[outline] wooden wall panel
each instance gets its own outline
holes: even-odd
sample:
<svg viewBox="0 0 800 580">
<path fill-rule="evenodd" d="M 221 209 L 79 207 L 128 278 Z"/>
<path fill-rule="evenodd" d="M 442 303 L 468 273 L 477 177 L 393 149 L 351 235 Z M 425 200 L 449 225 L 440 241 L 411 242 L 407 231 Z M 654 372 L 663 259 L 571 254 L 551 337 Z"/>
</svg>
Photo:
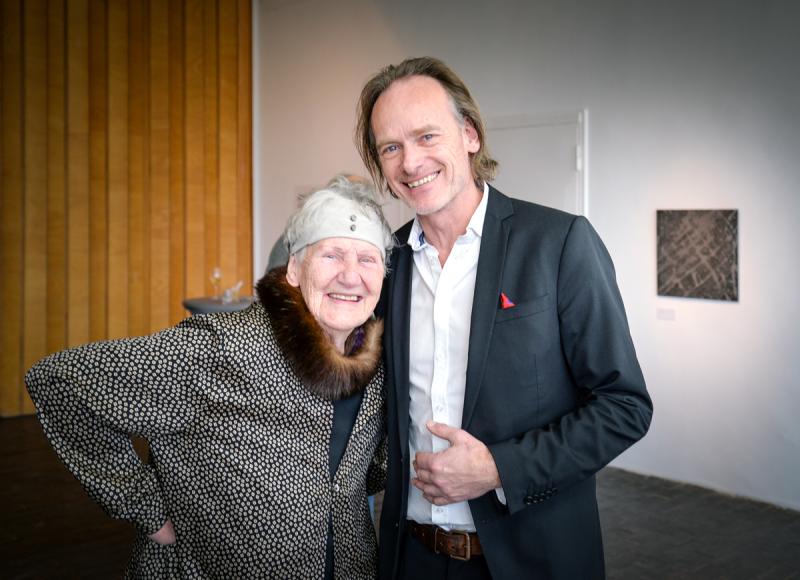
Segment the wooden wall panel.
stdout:
<svg viewBox="0 0 800 580">
<path fill-rule="evenodd" d="M 250 0 L 238 0 L 238 83 L 237 164 L 237 249 L 237 278 L 243 280 L 243 288 L 248 289 L 253 287 L 252 255 L 252 86 L 251 78 L 252 62 L 251 39 L 252 23 L 251 10 L 252 6 Z M 259 277 L 264 273 L 259 272 L 255 274 Z"/>
<path fill-rule="evenodd" d="M 185 317 L 181 299 L 210 293 L 210 272 L 216 265 L 223 269 L 223 287 L 243 280 L 245 289 L 252 287 L 251 114 L 251 9 L 249 0 L 25 0 L 2 0 L 0 68 L 0 188 L 0 256 L 4 269 L 0 289 L 5 311 L 0 342 L 0 417 L 33 411 L 21 380 L 27 367 L 44 354 L 83 342 L 154 332 Z"/>
<path fill-rule="evenodd" d="M 205 264 L 203 268 L 204 273 L 210 272 L 219 265 L 219 230 L 218 223 L 219 201 L 218 174 L 218 65 L 217 4 L 216 0 L 204 0 L 203 17 L 203 75 L 204 91 L 203 114 L 204 118 L 203 125 L 205 130 L 204 141 L 204 158 L 203 165 L 205 177 L 204 190 L 205 223 L 204 232 Z M 213 293 L 210 275 L 204 275 L 204 294 Z M 227 284 L 228 280 L 223 279 L 222 284 Z"/>
<path fill-rule="evenodd" d="M 128 335 L 128 204 L 127 200 L 128 180 L 128 11 L 126 0 L 109 0 L 107 7 L 108 13 L 108 120 L 107 153 L 108 189 L 107 193 L 108 213 L 107 221 L 108 253 L 108 289 L 107 312 L 108 335 L 111 339 Z"/>
<path fill-rule="evenodd" d="M 46 353 L 47 334 L 46 311 L 42 306 L 46 304 L 47 230 L 47 173 L 40 170 L 47 165 L 47 8 L 45 0 L 27 0 L 24 5 L 24 125 L 25 138 L 24 143 L 24 256 L 23 367 L 27 368 Z M 23 398 L 23 410 L 32 411 L 28 398 Z"/>
<path fill-rule="evenodd" d="M 168 31 L 169 18 L 168 5 L 162 0 L 151 0 L 149 6 L 150 13 L 149 24 L 149 116 L 147 141 L 149 145 L 149 238 L 149 310 L 151 328 L 168 327 L 170 320 L 169 286 L 170 278 L 169 246 L 170 238 L 169 169 L 169 74 Z"/>
<path fill-rule="evenodd" d="M 24 269 L 23 265 L 24 239 L 24 194 L 23 81 L 22 4 L 18 0 L 2 0 L 2 105 L 0 109 L 2 116 L 2 195 L 0 205 L 0 257 L 4 273 L 0 278 L 1 299 L 7 310 L 3 317 L 3 330 L 0 334 L 0 412 L 7 415 L 21 412 L 22 398 L 21 378 L 24 371 L 22 358 Z"/>
<path fill-rule="evenodd" d="M 90 340 L 100 340 L 108 336 L 108 293 L 109 289 L 108 272 L 108 158 L 107 138 L 109 129 L 108 124 L 108 52 L 107 48 L 108 14 L 105 0 L 90 0 L 89 17 L 92 24 L 90 28 L 90 72 L 89 103 L 90 117 L 89 125 L 90 143 L 90 284 Z"/>
<path fill-rule="evenodd" d="M 146 162 L 148 157 L 146 140 L 148 115 L 147 111 L 148 81 L 147 37 L 144 25 L 146 17 L 145 11 L 146 3 L 139 1 L 129 1 L 128 26 L 129 49 L 128 58 L 129 84 L 128 89 L 128 154 L 128 187 L 127 191 L 128 209 L 128 333 L 132 335 L 144 335 L 149 327 L 149 287 L 146 257 L 149 253 L 147 196 L 145 191 L 148 169 Z"/>
<path fill-rule="evenodd" d="M 86 0 L 69 0 L 66 5 L 67 13 L 67 202 L 68 225 L 67 230 L 67 317 L 68 345 L 73 346 L 89 341 L 89 215 L 88 94 L 88 4 Z"/>
<path fill-rule="evenodd" d="M 49 0 L 47 43 L 47 115 L 48 125 L 47 148 L 47 228 L 47 270 L 46 279 L 47 351 L 52 352 L 65 348 L 67 343 L 66 323 L 67 319 L 67 271 L 66 250 L 67 246 L 66 229 L 67 225 L 66 202 L 66 101 L 65 71 L 66 67 L 65 34 L 66 29 L 64 0 Z"/>
<path fill-rule="evenodd" d="M 185 7 L 185 47 L 184 51 L 185 63 L 185 145 L 185 208 L 186 232 L 185 261 L 187 265 L 185 290 L 188 295 L 201 296 L 205 294 L 205 281 L 207 277 L 205 253 L 205 143 L 204 116 L 205 107 L 204 74 L 204 0 L 187 0 Z"/>
<path fill-rule="evenodd" d="M 238 73 L 237 50 L 238 41 L 237 6 L 236 2 L 227 2 L 219 5 L 219 51 L 219 130 L 218 134 L 219 200 L 219 232 L 236 232 L 238 211 L 236 183 L 237 173 L 237 126 L 238 122 L 237 107 L 237 87 Z M 238 282 L 237 245 L 237 235 L 222 235 L 219 240 L 219 254 L 218 263 L 224 275 L 223 285 L 230 286 Z"/>
<path fill-rule="evenodd" d="M 183 317 L 184 311 L 181 304 L 181 299 L 186 296 L 186 259 L 185 168 L 186 164 L 185 149 L 185 101 L 184 78 L 186 69 L 184 55 L 185 36 L 184 32 L 185 12 L 183 0 L 170 0 L 169 7 L 168 39 L 169 47 L 169 142 L 169 195 L 170 199 L 169 214 L 170 231 L 169 246 L 170 282 L 169 299 L 170 309 L 169 316 L 170 322 L 174 323 Z"/>
</svg>

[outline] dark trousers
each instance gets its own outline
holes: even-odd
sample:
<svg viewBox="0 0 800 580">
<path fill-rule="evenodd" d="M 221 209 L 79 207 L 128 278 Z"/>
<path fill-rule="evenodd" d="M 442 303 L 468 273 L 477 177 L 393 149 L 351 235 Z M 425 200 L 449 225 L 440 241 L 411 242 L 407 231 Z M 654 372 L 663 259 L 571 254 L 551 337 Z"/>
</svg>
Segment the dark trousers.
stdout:
<svg viewBox="0 0 800 580">
<path fill-rule="evenodd" d="M 474 557 L 467 561 L 457 560 L 445 555 L 436 554 L 411 535 L 407 528 L 404 544 L 398 568 L 398 580 L 491 580 L 491 576 L 484 557 L 480 556 Z"/>
</svg>

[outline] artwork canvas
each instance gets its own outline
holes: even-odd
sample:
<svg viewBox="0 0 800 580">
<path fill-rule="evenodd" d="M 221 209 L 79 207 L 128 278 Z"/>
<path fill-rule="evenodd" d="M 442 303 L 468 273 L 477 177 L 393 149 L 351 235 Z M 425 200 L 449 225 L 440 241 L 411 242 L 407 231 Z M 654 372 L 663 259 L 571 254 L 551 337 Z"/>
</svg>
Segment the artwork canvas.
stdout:
<svg viewBox="0 0 800 580">
<path fill-rule="evenodd" d="M 657 282 L 659 295 L 731 301 L 738 301 L 738 210 L 657 210 Z"/>
</svg>

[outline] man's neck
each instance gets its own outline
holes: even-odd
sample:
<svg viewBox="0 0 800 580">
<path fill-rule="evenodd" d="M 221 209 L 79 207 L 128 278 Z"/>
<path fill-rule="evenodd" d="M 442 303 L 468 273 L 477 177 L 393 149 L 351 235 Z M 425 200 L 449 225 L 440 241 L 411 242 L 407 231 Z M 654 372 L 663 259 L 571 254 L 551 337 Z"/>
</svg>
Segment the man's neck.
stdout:
<svg viewBox="0 0 800 580">
<path fill-rule="evenodd" d="M 417 218 L 424 232 L 426 242 L 437 248 L 440 263 L 443 267 L 458 237 L 464 234 L 471 219 L 482 199 L 483 191 L 473 184 L 469 189 L 462 192 L 448 205 L 437 212 L 427 215 L 418 215 Z"/>
</svg>

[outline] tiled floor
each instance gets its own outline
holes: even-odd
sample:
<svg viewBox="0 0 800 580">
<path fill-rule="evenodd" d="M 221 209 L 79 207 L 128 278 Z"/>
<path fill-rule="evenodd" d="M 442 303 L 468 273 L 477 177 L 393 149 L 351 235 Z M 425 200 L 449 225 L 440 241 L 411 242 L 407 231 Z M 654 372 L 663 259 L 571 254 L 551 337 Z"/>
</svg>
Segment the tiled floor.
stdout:
<svg viewBox="0 0 800 580">
<path fill-rule="evenodd" d="M 608 576 L 610 580 L 706 579 L 800 579 L 800 514 L 682 484 L 608 468 L 599 474 L 598 494 L 605 537 Z M 7 579 L 60 578 L 100 579 L 121 577 L 133 532 L 127 524 L 110 520 L 86 495 L 49 448 L 34 417 L 0 420 L 0 517 L 0 577 Z"/>
</svg>

